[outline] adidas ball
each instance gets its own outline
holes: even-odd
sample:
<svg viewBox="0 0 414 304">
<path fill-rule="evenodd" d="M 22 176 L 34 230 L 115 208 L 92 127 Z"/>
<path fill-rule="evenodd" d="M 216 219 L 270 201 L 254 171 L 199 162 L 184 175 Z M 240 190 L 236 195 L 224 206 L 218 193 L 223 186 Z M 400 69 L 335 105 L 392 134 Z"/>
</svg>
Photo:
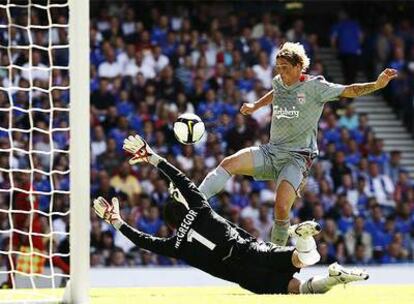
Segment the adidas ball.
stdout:
<svg viewBox="0 0 414 304">
<path fill-rule="evenodd" d="M 202 137 L 205 131 L 205 126 L 200 117 L 194 114 L 190 113 L 184 113 L 178 117 L 175 123 L 173 128 L 175 136 L 178 141 L 183 144 L 189 145 L 197 143 Z"/>
</svg>

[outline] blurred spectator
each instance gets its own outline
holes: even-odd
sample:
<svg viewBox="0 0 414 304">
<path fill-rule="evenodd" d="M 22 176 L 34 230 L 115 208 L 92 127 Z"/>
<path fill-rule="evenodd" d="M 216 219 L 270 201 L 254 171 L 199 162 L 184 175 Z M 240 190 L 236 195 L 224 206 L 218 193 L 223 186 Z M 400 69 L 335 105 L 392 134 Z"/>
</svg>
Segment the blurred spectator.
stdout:
<svg viewBox="0 0 414 304">
<path fill-rule="evenodd" d="M 329 253 L 327 244 L 323 242 L 318 244 L 318 251 L 320 254 L 321 258 L 318 264 L 325 265 L 327 265 L 331 264 L 336 261 L 335 257 L 333 256 Z"/>
<path fill-rule="evenodd" d="M 151 206 L 148 213 L 143 215 L 136 225 L 139 230 L 149 234 L 155 235 L 163 224 L 163 222 L 159 217 L 159 211 L 158 207 L 154 206 Z"/>
<path fill-rule="evenodd" d="M 249 146 L 249 143 L 252 143 L 254 138 L 254 133 L 253 129 L 246 124 L 246 117 L 241 114 L 237 114 L 235 118 L 234 127 L 232 128 L 226 133 L 225 137 L 227 144 L 227 154 L 234 153 L 242 148 Z"/>
<path fill-rule="evenodd" d="M 162 54 L 162 50 L 160 46 L 156 45 L 153 50 L 152 55 L 153 56 L 150 55 L 147 57 L 149 62 L 148 64 L 153 66 L 153 68 L 156 74 L 160 73 L 169 63 L 169 59 L 166 55 Z"/>
<path fill-rule="evenodd" d="M 115 104 L 115 99 L 111 92 L 110 93 L 109 84 L 110 84 L 108 80 L 104 78 L 100 78 L 99 85 L 99 90 L 92 92 L 91 97 L 92 114 L 99 115 L 106 115 L 109 107 L 114 106 Z"/>
<path fill-rule="evenodd" d="M 379 204 L 386 206 L 395 207 L 395 203 L 392 196 L 395 188 L 390 178 L 386 175 L 381 175 L 379 171 L 379 165 L 375 162 L 369 162 L 369 175 L 366 186 L 366 191 L 374 195 Z"/>
<path fill-rule="evenodd" d="M 359 171 L 354 168 L 357 167 L 362 157 L 361 152 L 360 154 L 359 148 L 357 143 L 354 139 L 350 139 L 347 143 L 347 152 L 345 158 L 346 163 L 352 166 L 353 172 L 355 175 L 355 171 Z"/>
<path fill-rule="evenodd" d="M 124 192 L 128 197 L 129 202 L 132 206 L 132 203 L 138 200 L 138 196 L 141 192 L 141 188 L 140 184 L 138 180 L 135 176 L 131 174 L 131 167 L 127 161 L 124 161 L 118 169 L 118 173 L 111 178 L 110 182 L 111 186 L 118 190 Z"/>
<path fill-rule="evenodd" d="M 351 262 L 354 264 L 359 265 L 366 265 L 371 263 L 371 261 L 366 255 L 367 250 L 366 249 L 365 245 L 362 243 L 357 243 L 355 250 L 354 256 L 351 258 Z"/>
<path fill-rule="evenodd" d="M 395 186 L 394 198 L 396 202 L 401 203 L 406 203 L 408 206 L 412 201 L 413 200 L 409 198 L 411 194 L 411 197 L 414 191 L 414 184 L 409 178 L 408 172 L 402 171 L 398 174 L 398 179 Z"/>
<path fill-rule="evenodd" d="M 119 247 L 115 247 L 111 252 L 108 265 L 110 267 L 124 267 L 128 266 L 125 255 L 124 251 L 120 248 Z"/>
<path fill-rule="evenodd" d="M 393 150 L 392 152 L 391 150 L 389 162 L 386 163 L 384 167 L 384 174 L 388 175 L 391 179 L 394 184 L 396 184 L 399 177 L 399 175 L 403 170 L 404 172 L 404 168 L 401 164 L 401 151 L 395 150 Z"/>
<path fill-rule="evenodd" d="M 334 186 L 335 191 L 336 190 L 340 187 L 343 175 L 350 175 L 352 172 L 345 162 L 345 156 L 344 152 L 338 150 L 335 154 L 335 159 L 331 170 L 331 174 Z"/>
<path fill-rule="evenodd" d="M 49 67 L 43 63 L 42 64 L 42 60 L 41 53 L 38 51 L 33 51 L 32 54 L 32 59 L 31 63 L 28 62 L 23 65 L 23 70 L 21 75 L 23 79 L 30 80 L 39 80 L 43 82 L 48 82 L 49 80 L 49 76 L 50 72 L 47 68 Z"/>
<path fill-rule="evenodd" d="M 344 75 L 345 84 L 350 84 L 355 83 L 357 73 L 359 64 L 359 58 L 361 51 L 362 32 L 357 22 L 351 19 L 345 11 L 340 11 L 338 14 L 338 22 L 332 27 L 331 38 L 331 45 L 337 49 L 339 58 L 341 60 L 342 68 Z"/>
<path fill-rule="evenodd" d="M 256 226 L 260 234 L 260 238 L 265 241 L 269 241 L 270 239 L 270 233 L 273 223 L 270 210 L 267 204 L 261 204 L 259 208 L 259 214 L 258 218 L 255 222 L 255 226 Z"/>
<path fill-rule="evenodd" d="M 365 223 L 363 217 L 357 217 L 355 220 L 353 228 L 352 228 L 346 233 L 344 238 L 347 251 L 350 256 L 356 256 L 357 262 L 362 263 L 360 262 L 368 263 L 372 257 L 372 238 L 370 234 L 364 230 L 364 225 Z M 357 251 L 363 251 L 358 253 Z"/>
<path fill-rule="evenodd" d="M 92 162 L 95 163 L 97 158 L 98 157 L 103 153 L 106 151 L 107 147 L 105 135 L 103 128 L 99 125 L 94 128 L 94 133 L 92 134 L 91 143 L 91 150 Z"/>
<path fill-rule="evenodd" d="M 406 249 L 404 249 L 401 243 L 394 241 L 389 245 L 389 246 L 387 251 L 381 261 L 383 263 L 402 263 L 407 261 L 408 253 Z"/>
<path fill-rule="evenodd" d="M 389 156 L 383 150 L 384 145 L 382 139 L 379 139 L 375 138 L 373 144 L 373 148 L 372 146 L 371 152 L 368 156 L 368 161 L 371 162 L 375 162 L 377 163 L 381 173 L 385 173 L 384 172 L 386 166 L 389 162 Z"/>
<path fill-rule="evenodd" d="M 121 160 L 118 155 L 116 142 L 113 138 L 109 138 L 106 144 L 107 148 L 105 152 L 98 156 L 97 161 L 98 166 L 104 170 L 109 174 L 112 175 L 119 167 L 121 163 Z"/>
<path fill-rule="evenodd" d="M 342 207 L 342 214 L 338 221 L 338 227 L 340 231 L 344 234 L 348 232 L 355 222 L 354 217 L 352 206 L 346 201 L 344 205 Z"/>
<path fill-rule="evenodd" d="M 265 89 L 270 89 L 271 87 L 271 82 L 273 77 L 272 72 L 272 68 L 270 64 L 269 63 L 268 54 L 267 56 L 266 52 L 262 51 L 259 55 L 259 60 L 258 64 L 254 65 L 253 66 L 253 70 L 256 74 L 256 78 L 260 80 L 262 84 Z"/>
<path fill-rule="evenodd" d="M 116 62 L 116 58 L 115 51 L 110 47 L 106 50 L 105 57 L 106 60 L 99 65 L 98 70 L 98 75 L 103 78 L 107 78 L 112 79 L 121 75 L 121 67 L 117 61 Z"/>
<path fill-rule="evenodd" d="M 244 218 L 248 217 L 252 219 L 256 222 L 259 220 L 260 195 L 258 191 L 252 191 L 249 195 L 249 205 L 244 208 L 243 209 L 241 213 L 241 217 Z"/>
<path fill-rule="evenodd" d="M 157 179 L 154 184 L 154 189 L 152 193 L 151 194 L 151 199 L 153 203 L 160 207 L 164 206 L 169 198 L 169 195 L 167 185 L 165 180 L 163 179 Z"/>
<path fill-rule="evenodd" d="M 348 104 L 346 108 L 345 114 L 339 119 L 339 126 L 342 127 L 347 128 L 345 129 L 352 130 L 358 128 L 358 116 L 354 111 L 354 109 L 351 104 Z"/>
<path fill-rule="evenodd" d="M 342 185 L 337 189 L 337 193 L 341 194 L 346 195 L 347 200 L 351 205 L 353 209 L 354 214 L 358 214 L 358 206 L 357 208 L 358 202 L 358 191 L 354 186 L 351 174 L 346 174 L 342 175 Z"/>
</svg>

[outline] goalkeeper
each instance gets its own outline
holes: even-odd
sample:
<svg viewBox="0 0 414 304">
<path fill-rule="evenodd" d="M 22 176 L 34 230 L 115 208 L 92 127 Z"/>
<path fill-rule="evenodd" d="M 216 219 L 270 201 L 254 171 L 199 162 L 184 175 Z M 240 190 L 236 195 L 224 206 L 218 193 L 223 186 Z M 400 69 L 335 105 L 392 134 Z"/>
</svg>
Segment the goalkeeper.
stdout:
<svg viewBox="0 0 414 304">
<path fill-rule="evenodd" d="M 290 293 L 294 294 L 305 293 L 323 293 L 338 284 L 367 279 L 368 275 L 364 272 L 359 270 L 347 270 L 334 262 L 329 268 L 329 274 L 325 276 L 314 277 L 302 283 L 292 276 L 301 268 L 316 263 L 320 259 L 313 236 L 320 231 L 320 227 L 317 223 L 309 221 L 291 227 L 290 232 L 292 237 L 296 237 L 296 247 L 281 247 L 269 242 L 263 242 L 259 241 L 245 231 L 218 215 L 212 210 L 204 196 L 190 180 L 180 171 L 155 153 L 142 138 L 130 136 L 124 143 L 124 149 L 133 155 L 129 162 L 133 164 L 141 162 L 147 162 L 157 167 L 170 179 L 170 195 L 174 199 L 165 206 L 165 221 L 169 226 L 177 231 L 175 236 L 168 238 L 157 238 L 134 229 L 124 222 L 120 216 L 118 198 L 112 198 L 111 204 L 101 197 L 94 200 L 94 208 L 97 214 L 117 229 L 138 246 L 155 253 L 183 260 L 190 265 L 219 278 L 233 282 L 250 291 L 261 294 Z"/>
</svg>

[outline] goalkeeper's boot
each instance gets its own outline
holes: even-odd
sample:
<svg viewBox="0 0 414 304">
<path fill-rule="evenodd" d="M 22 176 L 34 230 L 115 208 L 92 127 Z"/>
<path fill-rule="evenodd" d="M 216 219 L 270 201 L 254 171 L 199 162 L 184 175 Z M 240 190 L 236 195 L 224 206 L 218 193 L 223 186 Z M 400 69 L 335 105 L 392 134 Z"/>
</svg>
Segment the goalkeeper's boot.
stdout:
<svg viewBox="0 0 414 304">
<path fill-rule="evenodd" d="M 154 152 L 143 138 L 138 135 L 132 136 L 132 135 L 125 139 L 124 142 L 123 149 L 128 152 L 134 156 L 128 161 L 132 165 L 138 163 L 144 162 L 154 164 L 156 164 L 160 157 Z"/>
<path fill-rule="evenodd" d="M 305 222 L 294 225 L 289 228 L 289 235 L 295 239 L 295 247 L 298 253 L 298 258 L 304 265 L 308 266 L 312 265 L 316 263 L 320 260 L 320 255 L 317 250 L 317 246 L 315 240 L 313 236 L 317 234 L 321 231 L 321 227 L 317 222 L 313 221 L 305 221 Z"/>
<path fill-rule="evenodd" d="M 346 268 L 342 266 L 335 262 L 335 263 L 331 264 L 328 269 L 329 273 L 329 277 L 333 278 L 337 280 L 339 284 L 345 284 L 356 281 L 360 281 L 367 280 L 369 277 L 368 273 L 364 270 L 356 268 Z"/>
</svg>

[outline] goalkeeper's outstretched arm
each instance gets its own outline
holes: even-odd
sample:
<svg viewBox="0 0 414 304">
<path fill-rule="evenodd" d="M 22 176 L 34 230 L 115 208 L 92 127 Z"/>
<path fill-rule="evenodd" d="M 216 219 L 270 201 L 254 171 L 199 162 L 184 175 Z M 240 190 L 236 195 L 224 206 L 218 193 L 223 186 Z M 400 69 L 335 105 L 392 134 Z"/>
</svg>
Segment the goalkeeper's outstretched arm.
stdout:
<svg viewBox="0 0 414 304">
<path fill-rule="evenodd" d="M 177 253 L 174 247 L 175 241 L 175 237 L 169 238 L 160 238 L 144 233 L 133 228 L 129 225 L 123 222 L 121 226 L 119 227 L 119 231 L 136 245 L 141 248 L 148 250 L 155 253 L 174 258 L 177 258 Z"/>
<path fill-rule="evenodd" d="M 170 257 L 177 258 L 177 252 L 174 246 L 175 242 L 175 237 L 167 238 L 161 238 L 155 237 L 137 230 L 133 228 L 123 221 L 120 215 L 119 208 L 119 203 L 117 198 L 112 198 L 111 204 L 102 197 L 99 197 L 94 200 L 94 209 L 98 216 L 116 228 L 132 242 L 139 247 L 155 253 Z"/>
<path fill-rule="evenodd" d="M 200 207 L 204 204 L 209 205 L 205 197 L 191 180 L 185 176 L 185 174 L 171 164 L 166 160 L 155 153 L 143 139 L 138 135 L 130 136 L 126 139 L 124 141 L 123 149 L 132 154 L 132 158 L 128 161 L 131 165 L 142 162 L 149 163 L 159 168 L 163 173 L 174 185 L 180 192 L 190 208 Z"/>
<path fill-rule="evenodd" d="M 201 207 L 205 204 L 208 205 L 208 203 L 205 198 L 203 194 L 199 191 L 195 184 L 182 172 L 174 166 L 167 161 L 162 159 L 157 166 L 165 176 L 169 178 L 169 179 L 180 192 L 188 204 L 190 208 L 194 208 Z"/>
</svg>

